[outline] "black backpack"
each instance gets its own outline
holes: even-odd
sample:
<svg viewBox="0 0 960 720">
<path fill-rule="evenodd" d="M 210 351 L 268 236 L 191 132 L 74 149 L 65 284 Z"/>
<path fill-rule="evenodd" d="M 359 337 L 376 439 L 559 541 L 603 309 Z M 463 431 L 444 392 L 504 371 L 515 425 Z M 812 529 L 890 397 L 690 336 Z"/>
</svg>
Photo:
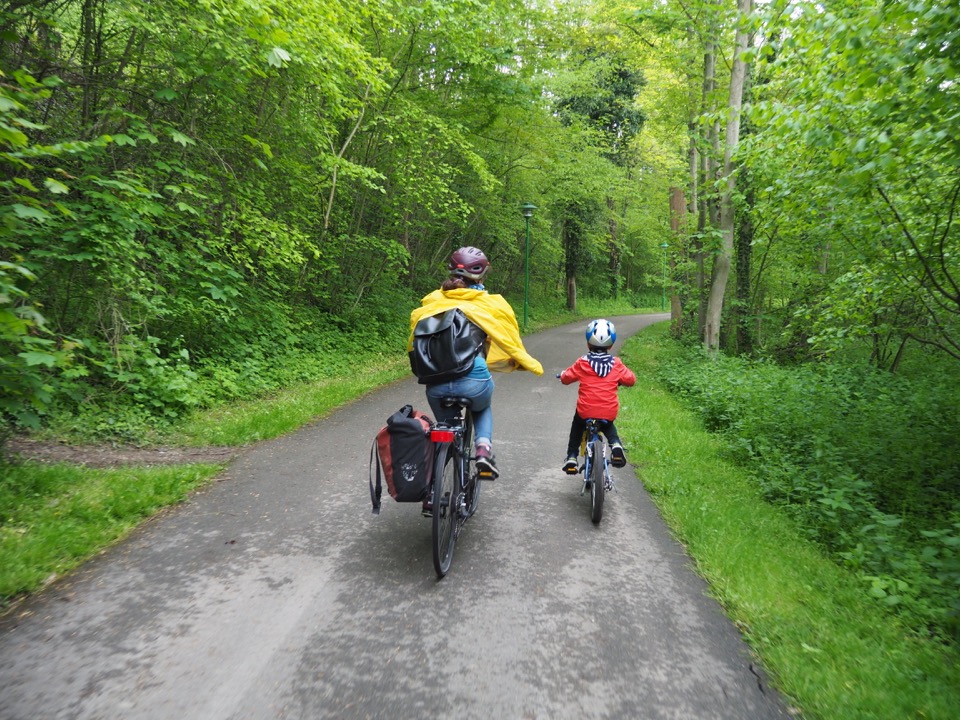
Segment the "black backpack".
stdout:
<svg viewBox="0 0 960 720">
<path fill-rule="evenodd" d="M 413 349 L 408 353 L 412 372 L 417 376 L 419 384 L 436 384 L 457 379 L 466 375 L 471 371 L 475 358 L 483 349 L 487 334 L 468 319 L 460 309 L 454 308 L 441 314 L 423 318 L 416 325 L 413 332 Z"/>
</svg>

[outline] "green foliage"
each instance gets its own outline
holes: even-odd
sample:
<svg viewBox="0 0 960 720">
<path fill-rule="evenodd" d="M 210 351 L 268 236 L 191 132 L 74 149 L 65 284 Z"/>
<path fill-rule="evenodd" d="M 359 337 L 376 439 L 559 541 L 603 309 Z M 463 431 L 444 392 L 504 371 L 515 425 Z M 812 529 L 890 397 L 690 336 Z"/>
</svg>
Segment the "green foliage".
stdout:
<svg viewBox="0 0 960 720">
<path fill-rule="evenodd" d="M 188 445 L 228 445 L 237 446 L 281 436 L 326 415 L 332 410 L 368 392 L 382 383 L 409 376 L 409 366 L 405 356 L 398 353 L 365 360 L 363 366 L 358 366 L 355 359 L 351 367 L 341 369 L 334 378 L 289 385 L 268 397 L 221 404 L 210 409 L 197 411 L 176 427 L 169 436 Z"/>
<path fill-rule="evenodd" d="M 960 423 L 955 410 L 960 404 L 956 381 L 950 377 L 933 375 L 911 380 L 862 366 L 830 364 L 784 369 L 770 363 L 726 358 L 709 363 L 691 353 L 661 369 L 666 381 L 695 408 L 709 428 L 726 436 L 732 455 L 753 469 L 766 499 L 787 506 L 808 533 L 832 555 L 858 572 L 870 594 L 905 617 L 915 628 L 956 636 L 960 566 Z"/>
<path fill-rule="evenodd" d="M 532 7 L 509 0 L 417 3 L 302 0 L 270 6 L 242 1 L 123 3 L 68 1 L 54 4 L 20 3 L 1 18 L 0 67 L 15 79 L 3 105 L 6 171 L 0 181 L 8 196 L 0 254 L 19 293 L 11 308 L 34 324 L 7 331 L 0 356 L 16 377 L 17 428 L 40 422 L 98 437 L 141 440 L 196 409 L 328 376 L 352 353 L 371 356 L 387 347 L 401 348 L 405 313 L 442 278 L 444 259 L 457 244 L 479 244 L 494 261 L 491 289 L 517 297 L 527 280 L 521 201 L 534 201 L 529 276 L 533 307 L 549 309 L 564 292 L 564 246 L 556 231 L 570 203 L 591 206 L 576 259 L 586 295 L 608 296 L 611 288 L 644 289 L 654 260 L 642 245 L 654 241 L 663 181 L 654 170 L 667 161 L 640 154 L 639 129 L 647 110 L 633 102 L 646 81 L 634 48 L 606 11 L 591 24 L 571 5 Z M 553 111 L 552 99 L 564 85 L 588 121 L 564 126 Z M 572 48 L 589 61 L 580 73 L 568 74 Z"/>
<path fill-rule="evenodd" d="M 30 295 L 17 284 L 19 280 L 33 280 L 34 276 L 24 267 L 0 260 L 0 444 L 9 430 L 9 423 L 14 422 L 24 426 L 38 427 L 39 415 L 51 400 L 52 389 L 46 379 L 43 369 L 66 363 L 70 352 L 58 349 L 52 339 L 34 334 L 43 329 L 45 320 L 34 305 L 19 303 Z"/>
<path fill-rule="evenodd" d="M 571 78 L 565 94 L 556 99 L 555 108 L 562 121 L 567 125 L 585 122 L 590 129 L 598 133 L 609 154 L 622 162 L 620 155 L 643 126 L 645 118 L 643 111 L 636 106 L 635 99 L 645 82 L 642 72 L 628 66 L 623 57 L 619 57 L 608 49 L 602 50 L 593 47 L 583 50 L 581 58 L 570 66 Z"/>
<path fill-rule="evenodd" d="M 874 344 L 874 357 L 882 366 L 903 340 L 912 338 L 960 358 L 960 300 L 957 290 L 960 234 L 955 220 L 959 200 L 956 168 L 960 166 L 959 119 L 949 108 L 957 104 L 960 61 L 955 51 L 955 36 L 960 17 L 956 5 L 924 0 L 913 3 L 884 3 L 877 5 L 841 2 L 827 4 L 786 3 L 771 29 L 750 118 L 751 133 L 741 148 L 741 157 L 756 178 L 755 221 L 766 241 L 784 246 L 777 256 L 800 272 L 819 276 L 817 283 L 828 292 L 825 314 L 806 282 L 794 288 L 779 286 L 779 294 L 801 306 L 801 312 L 787 316 L 799 335 L 810 335 L 827 350 L 837 348 L 837 341 L 861 336 Z M 777 265 L 767 264 L 767 274 L 777 273 Z"/>
<path fill-rule="evenodd" d="M 925 314 L 915 298 L 896 280 L 870 266 L 855 266 L 848 272 L 836 278 L 815 306 L 811 304 L 795 313 L 794 320 L 811 331 L 807 341 L 815 352 L 830 355 L 857 347 L 871 347 L 871 362 L 878 367 L 896 370 L 901 356 L 901 350 L 909 337 L 922 333 L 926 320 Z"/>
<path fill-rule="evenodd" d="M 48 370 L 69 366 L 76 343 L 59 341 L 47 328 L 47 322 L 36 299 L 31 294 L 31 287 L 37 280 L 36 269 L 19 252 L 18 237 L 40 233 L 40 228 L 53 217 L 47 208 L 56 207 L 65 212 L 55 199 L 67 191 L 63 183 L 48 176 L 42 181 L 43 191 L 30 178 L 38 179 L 37 166 L 47 163 L 61 155 L 82 149 L 81 144 L 46 147 L 31 143 L 26 131 L 35 131 L 41 128 L 29 120 L 29 104 L 47 99 L 55 82 L 39 83 L 26 72 L 17 72 L 14 78 L 0 86 L 0 445 L 14 424 L 37 428 L 41 414 L 50 403 L 55 390 Z"/>
<path fill-rule="evenodd" d="M 81 359 L 91 369 L 89 375 L 60 395 L 48 421 L 57 431 L 85 440 L 113 438 L 139 444 L 167 431 L 198 409 L 214 407 L 233 401 L 260 397 L 294 385 L 327 379 L 347 373 L 359 362 L 383 354 L 404 357 L 410 299 L 401 304 L 376 308 L 377 312 L 366 313 L 361 305 L 352 316 L 353 321 L 323 315 L 309 321 L 303 313 L 295 316 L 287 305 L 265 302 L 258 306 L 256 320 L 238 314 L 231 326 L 222 328 L 219 347 L 195 358 L 184 348 L 166 347 L 154 336 L 144 341 L 129 336 L 119 347 L 120 355 L 95 352 L 100 349 L 94 343 L 91 354 Z M 92 383 L 90 375 L 95 373 L 99 381 Z"/>
<path fill-rule="evenodd" d="M 935 637 L 914 634 L 880 602 L 869 596 L 870 580 L 858 583 L 850 571 L 828 560 L 781 507 L 765 502 L 751 470 L 723 458 L 723 439 L 704 431 L 703 424 L 655 379 L 660 366 L 680 359 L 680 349 L 668 339 L 669 326 L 665 323 L 638 334 L 623 347 L 624 359 L 638 374 L 637 386 L 621 391 L 620 431 L 630 449 L 630 460 L 664 518 L 709 583 L 711 591 L 748 640 L 774 682 L 804 718 L 953 718 L 960 703 L 960 648 Z"/>
<path fill-rule="evenodd" d="M 3 91 L 3 128 L 9 145 L 5 231 L 0 237 L 3 335 L 0 339 L 5 417 L 22 426 L 46 419 L 61 428 L 75 428 L 86 436 L 141 440 L 195 408 L 242 395 L 254 396 L 294 382 L 324 376 L 344 365 L 345 345 L 360 353 L 374 352 L 375 338 L 397 343 L 397 309 L 411 305 L 410 295 L 394 287 L 409 260 L 405 249 L 392 239 L 341 233 L 325 240 L 316 223 L 317 177 L 333 167 L 332 154 L 315 155 L 361 107 L 355 95 L 357 87 L 380 88 L 380 65 L 359 44 L 359 23 L 379 19 L 377 12 L 310 0 L 250 13 L 246 4 L 220 0 L 195 6 L 166 2 L 134 7 L 106 4 L 88 25 L 79 25 L 73 2 L 54 8 L 20 7 L 4 18 L 8 30 L 26 29 L 41 21 L 60 33 L 60 43 L 47 44 L 48 36 L 27 34 L 24 46 L 0 45 L 4 67 L 42 55 L 68 66 L 67 82 L 17 73 L 19 88 Z M 369 187 L 377 172 L 345 162 L 340 179 Z M 89 135 L 104 132 L 96 141 L 30 145 L 28 133 L 57 138 Z M 83 49 L 83 64 L 73 66 L 72 46 Z M 27 119 L 42 114 L 49 122 L 45 127 Z M 125 73 L 137 48 L 136 73 Z M 266 107 L 282 121 L 267 123 Z M 383 294 L 371 290 L 387 278 Z"/>
</svg>

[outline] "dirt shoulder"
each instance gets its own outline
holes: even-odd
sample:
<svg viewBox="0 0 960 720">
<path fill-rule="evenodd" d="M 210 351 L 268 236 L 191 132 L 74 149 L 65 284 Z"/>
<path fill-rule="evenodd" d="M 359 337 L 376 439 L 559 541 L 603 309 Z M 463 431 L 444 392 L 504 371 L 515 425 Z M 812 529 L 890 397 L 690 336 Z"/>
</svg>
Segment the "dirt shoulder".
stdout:
<svg viewBox="0 0 960 720">
<path fill-rule="evenodd" d="M 13 438 L 8 441 L 3 452 L 9 458 L 54 463 L 70 463 L 99 468 L 121 467 L 131 465 L 160 465 L 202 463 L 215 464 L 228 462 L 241 451 L 238 447 L 167 447 L 145 448 L 106 444 L 77 446 L 54 442 L 45 442 L 22 438 Z"/>
</svg>

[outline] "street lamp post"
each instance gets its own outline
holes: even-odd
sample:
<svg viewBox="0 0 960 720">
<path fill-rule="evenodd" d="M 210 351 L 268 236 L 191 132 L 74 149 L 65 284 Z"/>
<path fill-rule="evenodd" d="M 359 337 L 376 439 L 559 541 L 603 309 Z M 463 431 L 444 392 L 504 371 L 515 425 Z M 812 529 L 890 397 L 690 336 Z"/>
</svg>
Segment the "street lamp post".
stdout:
<svg viewBox="0 0 960 720">
<path fill-rule="evenodd" d="M 662 256 L 662 287 L 661 310 L 665 310 L 666 306 L 666 291 L 665 293 L 666 283 L 667 257 L 667 249 L 670 245 L 665 242 L 660 245 L 663 251 Z"/>
<path fill-rule="evenodd" d="M 523 328 L 526 332 L 528 319 L 529 293 L 529 256 L 530 234 L 530 219 L 537 207 L 531 203 L 527 202 L 522 204 L 520 208 L 525 219 L 526 227 L 525 262 L 525 280 L 524 301 Z"/>
</svg>

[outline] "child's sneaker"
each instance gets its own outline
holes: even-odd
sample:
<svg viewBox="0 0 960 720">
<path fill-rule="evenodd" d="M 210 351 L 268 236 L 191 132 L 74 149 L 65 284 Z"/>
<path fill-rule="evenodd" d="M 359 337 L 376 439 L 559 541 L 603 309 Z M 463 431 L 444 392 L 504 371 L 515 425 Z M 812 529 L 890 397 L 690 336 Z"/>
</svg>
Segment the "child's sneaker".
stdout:
<svg viewBox="0 0 960 720">
<path fill-rule="evenodd" d="M 613 466 L 618 468 L 626 466 L 626 460 L 624 451 L 622 445 L 618 443 L 611 446 L 611 461 Z"/>
<path fill-rule="evenodd" d="M 476 466 L 479 476 L 483 479 L 494 480 L 498 477 L 499 473 L 492 455 L 490 446 L 486 445 L 476 445 Z"/>
<path fill-rule="evenodd" d="M 578 463 L 576 457 L 571 456 L 566 459 L 562 468 L 563 472 L 569 475 L 576 475 L 578 472 Z"/>
</svg>

